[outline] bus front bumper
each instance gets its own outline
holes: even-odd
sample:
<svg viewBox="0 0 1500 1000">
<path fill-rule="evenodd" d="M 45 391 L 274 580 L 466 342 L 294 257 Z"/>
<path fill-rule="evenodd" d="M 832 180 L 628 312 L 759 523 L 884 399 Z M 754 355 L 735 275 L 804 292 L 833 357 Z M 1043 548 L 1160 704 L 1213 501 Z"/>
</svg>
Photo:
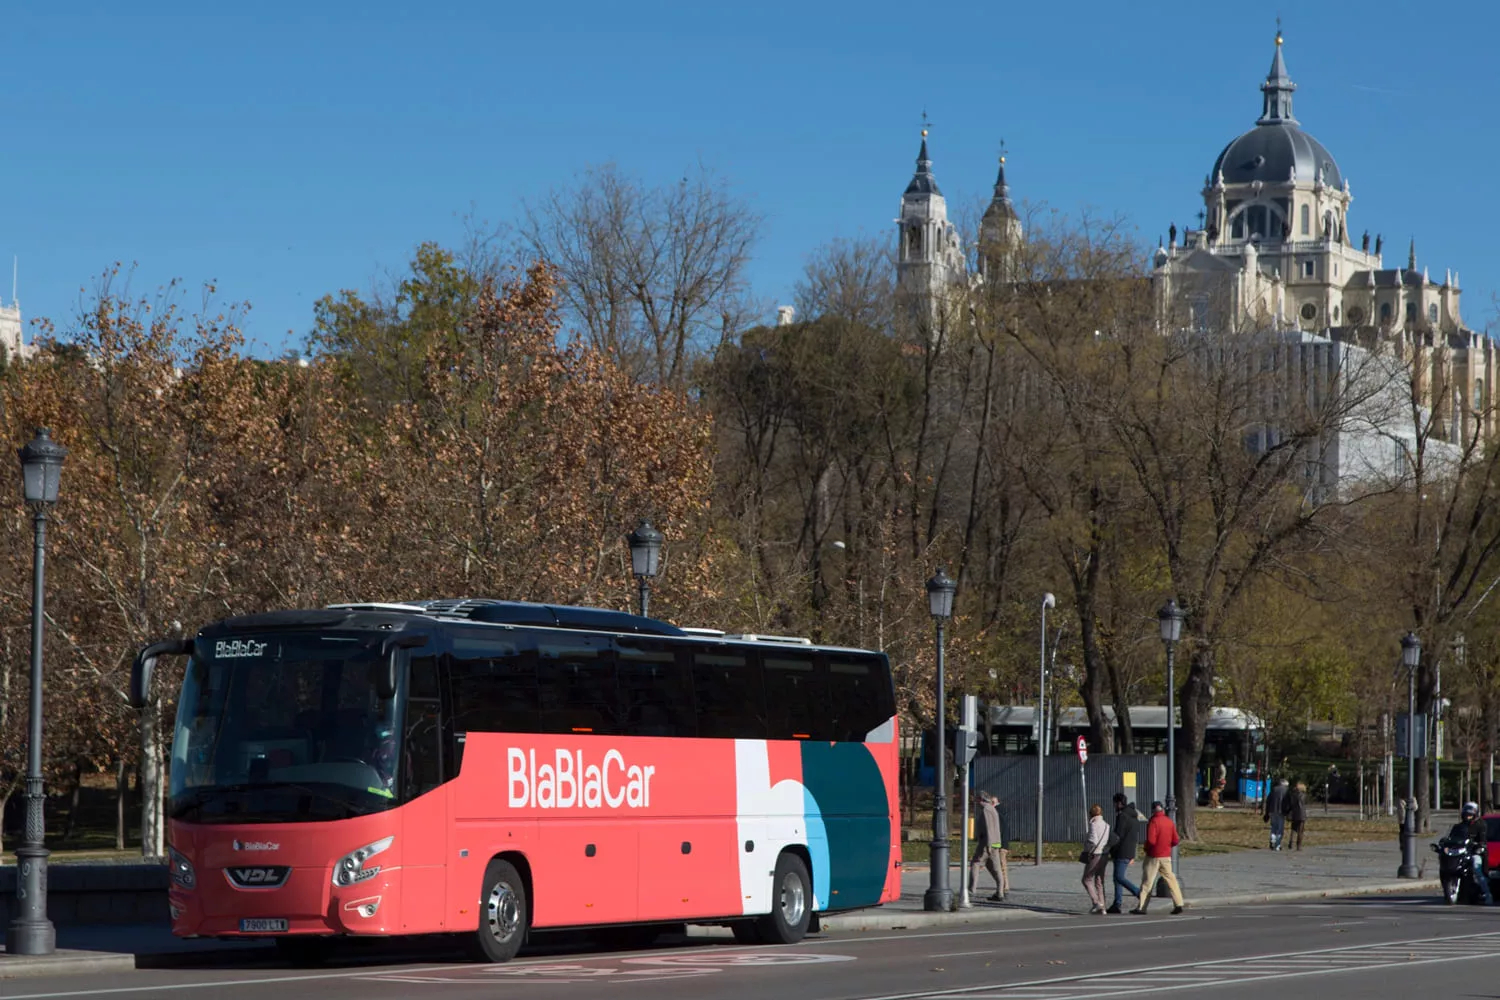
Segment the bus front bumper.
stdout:
<svg viewBox="0 0 1500 1000">
<path fill-rule="evenodd" d="M 399 912 L 400 868 L 382 869 L 377 875 L 348 887 L 332 885 L 332 867 L 292 867 L 278 886 L 245 887 L 235 883 L 226 870 L 200 872 L 194 888 L 172 884 L 168 896 L 173 934 L 180 937 L 260 937 L 290 935 L 382 935 L 400 933 L 396 922 Z"/>
</svg>

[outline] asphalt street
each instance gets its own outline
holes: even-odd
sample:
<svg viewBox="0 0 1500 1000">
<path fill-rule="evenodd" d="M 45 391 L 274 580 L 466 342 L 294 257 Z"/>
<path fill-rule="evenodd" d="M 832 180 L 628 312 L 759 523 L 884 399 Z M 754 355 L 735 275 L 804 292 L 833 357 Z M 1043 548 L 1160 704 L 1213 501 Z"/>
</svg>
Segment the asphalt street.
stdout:
<svg viewBox="0 0 1500 1000">
<path fill-rule="evenodd" d="M 530 995 L 575 1000 L 609 995 L 627 1000 L 764 1000 L 957 1000 L 1190 997 L 1212 988 L 1216 997 L 1401 997 L 1500 997 L 1500 909 L 1448 908 L 1430 896 L 1379 897 L 1214 909 L 1174 916 L 1161 905 L 1146 916 L 1035 916 L 991 928 L 818 935 L 790 948 L 747 947 L 695 939 L 629 952 L 605 952 L 566 942 L 501 966 L 468 964 L 438 950 L 399 956 L 377 949 L 347 953 L 321 969 L 303 970 L 254 962 L 203 968 L 141 969 L 124 974 L 47 976 L 0 983 L 5 1000 L 98 997 L 166 997 L 239 999 L 439 997 L 454 1000 Z"/>
</svg>

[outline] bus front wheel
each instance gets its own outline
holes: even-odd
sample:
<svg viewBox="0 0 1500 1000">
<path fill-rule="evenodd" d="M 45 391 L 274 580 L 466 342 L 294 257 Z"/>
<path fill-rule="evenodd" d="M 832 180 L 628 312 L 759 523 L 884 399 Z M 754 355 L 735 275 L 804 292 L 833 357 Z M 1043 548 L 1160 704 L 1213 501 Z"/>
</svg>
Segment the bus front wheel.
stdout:
<svg viewBox="0 0 1500 1000">
<path fill-rule="evenodd" d="M 812 908 L 811 880 L 804 862 L 795 854 L 783 853 L 778 859 L 774 874 L 771 898 L 771 913 L 757 920 L 756 925 L 761 941 L 771 944 L 791 944 L 801 941 L 807 932 Z"/>
<path fill-rule="evenodd" d="M 505 860 L 490 861 L 485 873 L 480 901 L 479 925 L 470 944 L 470 953 L 476 960 L 493 963 L 507 962 L 516 956 L 525 940 L 528 924 L 528 910 L 525 884 L 516 869 Z"/>
</svg>

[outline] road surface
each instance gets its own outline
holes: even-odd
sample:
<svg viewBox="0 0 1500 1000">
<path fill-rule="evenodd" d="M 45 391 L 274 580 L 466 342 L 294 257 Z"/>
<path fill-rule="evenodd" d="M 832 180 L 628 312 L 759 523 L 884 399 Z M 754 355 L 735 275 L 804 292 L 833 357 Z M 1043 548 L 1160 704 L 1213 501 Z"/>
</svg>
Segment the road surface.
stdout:
<svg viewBox="0 0 1500 1000">
<path fill-rule="evenodd" d="M 400 955 L 374 947 L 343 953 L 329 965 L 308 971 L 252 961 L 206 968 L 148 969 L 105 975 L 58 975 L 0 982 L 0 994 L 8 1000 L 102 997 L 198 1000 L 437 998 L 444 1000 L 536 996 L 554 1000 L 698 1000 L 709 997 L 725 1000 L 1042 1000 L 1193 997 L 1212 987 L 1216 1000 L 1310 997 L 1402 998 L 1417 996 L 1500 997 L 1500 908 L 1449 908 L 1430 897 L 1380 897 L 1211 909 L 1174 916 L 1159 902 L 1148 916 L 1039 916 L 987 928 L 820 935 L 791 947 L 749 947 L 685 939 L 644 950 L 604 952 L 566 941 L 499 967 L 466 963 L 450 952 L 431 948 Z"/>
</svg>

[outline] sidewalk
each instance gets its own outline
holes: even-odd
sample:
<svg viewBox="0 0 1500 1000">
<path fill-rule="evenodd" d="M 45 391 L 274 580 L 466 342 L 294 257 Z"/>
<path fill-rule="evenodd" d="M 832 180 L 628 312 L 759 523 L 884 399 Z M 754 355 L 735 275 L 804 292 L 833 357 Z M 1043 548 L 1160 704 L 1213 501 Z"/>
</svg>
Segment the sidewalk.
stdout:
<svg viewBox="0 0 1500 1000">
<path fill-rule="evenodd" d="M 1401 854 L 1396 840 L 1385 842 L 1366 842 L 1310 847 L 1300 852 L 1255 850 L 1180 858 L 1178 875 L 1190 909 L 1258 902 L 1290 901 L 1360 893 L 1419 893 L 1436 891 L 1438 885 L 1424 838 L 1419 840 L 1418 864 L 1423 866 L 1419 880 L 1402 880 L 1395 877 Z M 994 888 L 987 874 L 982 876 L 970 910 L 928 913 L 921 908 L 930 876 L 925 865 L 908 867 L 903 873 L 902 899 L 880 908 L 830 916 L 821 921 L 825 930 L 883 930 L 984 923 L 1041 915 L 1087 914 L 1090 903 L 1081 883 L 1082 865 L 1070 862 L 1049 862 L 1039 866 L 1030 863 L 1010 865 L 1010 894 L 1003 904 L 983 900 Z M 956 900 L 962 886 L 962 870 L 954 866 L 949 878 Z M 1139 860 L 1132 870 L 1133 880 L 1139 883 L 1143 865 Z M 1106 894 L 1112 898 L 1113 882 L 1106 872 Z"/>
<path fill-rule="evenodd" d="M 1427 893 L 1437 889 L 1437 879 L 1397 880 L 1399 849 L 1395 842 L 1331 845 L 1294 852 L 1247 851 L 1182 858 L 1182 883 L 1190 909 L 1366 893 Z M 981 901 L 994 887 L 982 880 L 972 910 L 925 913 L 922 900 L 930 876 L 925 866 L 903 870 L 901 899 L 885 906 L 822 918 L 822 931 L 887 931 L 988 924 L 1038 916 L 1062 917 L 1087 913 L 1088 901 L 1080 881 L 1082 867 L 1076 863 L 1050 862 L 1038 867 L 1030 864 L 1010 865 L 1011 894 L 1004 904 Z M 53 956 L 29 957 L 0 953 L 0 981 L 11 977 L 129 970 L 153 966 L 274 961 L 277 955 L 268 943 L 176 939 L 165 924 L 63 927 L 57 929 L 59 951 Z M 688 928 L 692 937 L 728 937 L 723 928 Z M 955 866 L 949 876 L 957 898 L 963 872 Z M 1113 891 L 1106 876 L 1106 891 Z"/>
</svg>

